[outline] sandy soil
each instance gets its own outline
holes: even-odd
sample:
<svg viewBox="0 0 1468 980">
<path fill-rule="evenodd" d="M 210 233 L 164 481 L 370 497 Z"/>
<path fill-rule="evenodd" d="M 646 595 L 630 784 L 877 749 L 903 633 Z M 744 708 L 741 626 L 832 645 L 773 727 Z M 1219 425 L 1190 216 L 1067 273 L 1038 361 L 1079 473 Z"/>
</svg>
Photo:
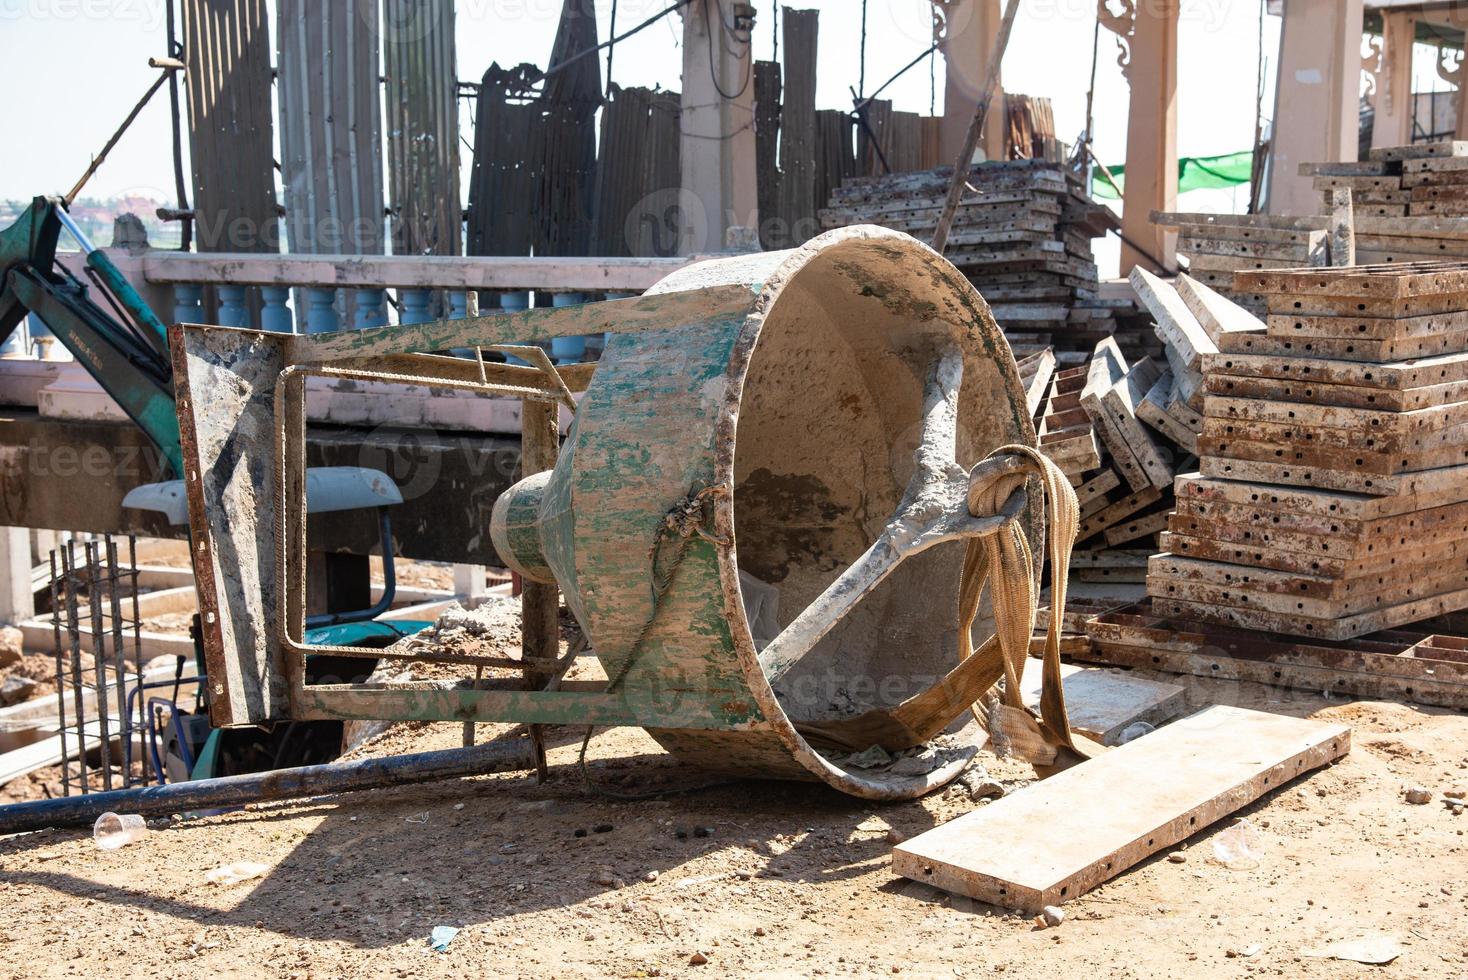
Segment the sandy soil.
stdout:
<svg viewBox="0 0 1468 980">
<path fill-rule="evenodd" d="M 1339 764 L 1284 787 L 1241 811 L 1263 834 L 1264 859 L 1256 870 L 1232 871 L 1210 860 L 1212 827 L 1188 841 L 1181 864 L 1160 855 L 1068 905 L 1061 927 L 1038 931 L 1028 919 L 893 877 L 887 830 L 910 836 L 980 805 L 959 786 L 907 805 L 873 806 L 815 786 L 741 781 L 641 802 L 620 802 L 589 792 L 575 764 L 581 731 L 555 730 L 550 781 L 509 774 L 282 805 L 162 826 L 141 843 L 112 854 L 97 851 L 86 833 L 51 831 L 0 842 L 0 882 L 8 927 L 0 931 L 0 974 L 12 977 L 120 975 L 334 977 L 405 976 L 918 976 L 922 977 L 1217 976 L 1468 976 L 1468 819 L 1439 804 L 1409 806 L 1402 788 L 1417 783 L 1438 792 L 1468 783 L 1468 720 L 1459 714 L 1396 704 L 1330 701 L 1301 693 L 1200 680 L 1188 684 L 1195 705 L 1217 700 L 1350 723 L 1354 750 Z M 669 790 L 703 785 L 707 778 L 667 757 L 638 730 L 615 730 L 591 742 L 591 770 L 598 785 Z M 1329 942 L 1384 934 L 1401 944 L 1400 958 L 1384 968 L 1313 958 L 1303 952 Z M 458 745 L 458 725 L 398 725 L 365 748 L 373 755 Z M 270 865 L 264 877 L 226 888 L 206 883 L 208 870 L 241 859 Z M 985 756 L 990 772 L 1015 791 L 1035 777 L 1027 765 Z M 438 924 L 462 929 L 444 954 L 429 951 L 425 939 Z"/>
</svg>

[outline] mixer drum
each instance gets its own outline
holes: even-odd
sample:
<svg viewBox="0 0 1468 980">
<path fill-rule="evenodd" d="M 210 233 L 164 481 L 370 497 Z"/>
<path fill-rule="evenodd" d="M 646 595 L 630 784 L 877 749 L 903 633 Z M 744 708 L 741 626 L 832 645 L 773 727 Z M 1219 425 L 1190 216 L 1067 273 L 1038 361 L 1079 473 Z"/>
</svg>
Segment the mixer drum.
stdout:
<svg viewBox="0 0 1468 980">
<path fill-rule="evenodd" d="M 913 797 L 953 777 L 977 748 L 967 734 L 956 737 L 930 773 L 874 770 L 847 764 L 844 753 L 816 750 L 796 726 L 851 717 L 873 707 L 890 708 L 927 688 L 957 663 L 962 542 L 950 539 L 902 557 L 882 581 L 845 609 L 789 664 L 762 663 L 760 652 L 883 536 L 914 478 L 925 436 L 925 398 L 940 363 L 953 367 L 957 422 L 951 454 L 965 470 L 1002 445 L 1036 443 L 1013 357 L 984 300 L 953 266 L 915 238 L 875 227 L 832 231 L 790 251 L 715 259 L 690 266 L 664 279 L 651 294 L 741 283 L 759 296 L 752 313 L 612 334 L 553 473 L 531 476 L 498 499 L 491 528 L 499 555 L 530 579 L 557 582 L 625 707 L 667 750 L 703 768 L 744 776 L 821 779 L 847 793 L 887 799 Z M 1021 520 L 1038 556 L 1042 522 L 1033 492 Z M 982 615 L 976 639 L 993 631 Z"/>
</svg>

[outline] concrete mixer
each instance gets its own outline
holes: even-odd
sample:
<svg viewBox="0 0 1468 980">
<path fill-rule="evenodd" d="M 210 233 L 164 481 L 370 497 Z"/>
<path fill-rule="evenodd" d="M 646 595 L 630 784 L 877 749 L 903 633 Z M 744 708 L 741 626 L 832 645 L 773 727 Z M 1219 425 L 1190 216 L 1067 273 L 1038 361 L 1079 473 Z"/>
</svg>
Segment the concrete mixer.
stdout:
<svg viewBox="0 0 1468 980">
<path fill-rule="evenodd" d="M 216 725 L 255 724 L 289 718 L 405 719 L 643 727 L 674 756 L 705 769 L 742 776 L 819 779 L 845 792 L 873 799 L 911 798 L 953 779 L 982 743 L 983 731 L 959 726 L 976 693 L 952 683 L 952 672 L 972 646 L 995 631 L 984 611 L 968 626 L 984 576 L 967 575 L 976 541 L 1002 534 L 1037 572 L 1044 532 L 1039 482 L 1018 455 L 991 460 L 989 478 L 1009 481 L 985 509 L 973 506 L 974 467 L 1001 446 L 1034 447 L 1035 438 L 1013 357 L 986 304 L 965 277 L 924 244 L 894 231 L 858 226 L 828 233 L 789 251 L 722 257 L 686 266 L 641 297 L 560 308 L 303 337 L 193 325 L 172 328 L 196 570 Z M 304 390 L 311 377 L 386 381 L 471 390 L 522 401 L 524 478 L 496 501 L 490 525 L 496 551 L 525 578 L 525 644 L 519 658 L 308 646 L 304 641 Z M 304 658 L 317 655 L 385 656 L 520 670 L 518 676 L 386 684 L 307 684 Z M 856 764 L 865 718 L 889 719 L 901 706 L 944 701 L 938 739 L 929 771 Z M 578 622 L 606 678 L 569 679 L 554 636 L 557 592 Z M 606 348 L 595 368 L 557 372 L 531 345 L 554 337 L 606 333 Z M 527 365 L 434 354 L 464 349 L 519 351 Z M 575 414 L 560 446 L 554 418 L 562 406 Z M 1061 704 L 1059 725 L 1046 713 L 1055 740 L 1068 741 Z"/>
</svg>

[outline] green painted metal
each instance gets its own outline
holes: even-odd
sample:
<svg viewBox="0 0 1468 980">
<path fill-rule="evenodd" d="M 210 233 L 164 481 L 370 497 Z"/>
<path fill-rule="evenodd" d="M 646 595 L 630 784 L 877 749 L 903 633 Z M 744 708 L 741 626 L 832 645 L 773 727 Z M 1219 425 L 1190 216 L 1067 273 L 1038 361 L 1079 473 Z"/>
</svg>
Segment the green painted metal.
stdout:
<svg viewBox="0 0 1468 980">
<path fill-rule="evenodd" d="M 795 250 L 710 260 L 680 270 L 642 298 L 501 317 L 382 328 L 347 337 L 281 339 L 196 326 L 175 327 L 186 369 L 180 384 L 186 460 L 202 474 L 197 491 L 209 524 L 194 531 L 209 543 L 195 558 L 203 611 L 219 614 L 204 636 L 211 682 L 225 679 L 234 724 L 290 717 L 398 718 L 642 726 L 669 750 L 702 767 L 738 775 L 820 780 L 869 799 L 914 797 L 953 777 L 978 747 L 962 738 L 930 773 L 874 775 L 821 754 L 801 736 L 796 725 L 892 704 L 923 689 L 956 663 L 961 542 L 942 543 L 902 564 L 776 685 L 765 674 L 745 612 L 743 576 L 779 591 L 782 627 L 878 539 L 916 470 L 931 368 L 937 352 L 958 351 L 964 374 L 952 406 L 957 421 L 955 466 L 970 467 L 1001 445 L 1036 441 L 1013 358 L 984 301 L 949 263 L 917 240 L 883 229 L 856 227 L 828 233 Z M 551 475 L 537 475 L 499 500 L 491 527 L 501 553 L 533 578 L 554 578 L 611 681 L 603 692 L 565 685 L 557 691 L 447 689 L 438 681 L 387 685 L 284 685 L 294 659 L 319 651 L 291 636 L 281 599 L 290 585 L 274 580 L 279 476 L 271 439 L 236 439 L 236 432 L 268 433 L 276 420 L 276 383 L 292 366 L 585 333 L 592 322 L 612 334 Z M 1042 525 L 1037 502 L 1021 518 L 1034 543 Z"/>
<path fill-rule="evenodd" d="M 89 287 L 73 277 L 59 273 L 55 258 L 61 224 L 58 214 L 60 200 L 38 197 L 13 225 L 0 232 L 0 271 L 5 285 L 0 293 L 0 340 L 20 326 L 27 312 L 34 312 L 158 448 L 176 478 L 183 475 L 166 328 L 107 257 L 96 249 L 85 258 L 104 288 L 135 322 L 137 327 L 119 322 L 89 297 Z"/>
</svg>

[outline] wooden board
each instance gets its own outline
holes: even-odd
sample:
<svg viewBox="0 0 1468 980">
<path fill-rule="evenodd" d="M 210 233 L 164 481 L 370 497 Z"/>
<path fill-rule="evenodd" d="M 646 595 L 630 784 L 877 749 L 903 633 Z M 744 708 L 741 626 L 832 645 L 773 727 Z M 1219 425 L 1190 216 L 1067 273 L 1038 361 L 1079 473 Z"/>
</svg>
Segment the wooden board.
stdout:
<svg viewBox="0 0 1468 980">
<path fill-rule="evenodd" d="M 1103 745 L 1114 746 L 1128 726 L 1139 722 L 1160 726 L 1187 711 L 1186 691 L 1181 686 L 1132 676 L 1121 672 L 1061 664 L 1062 684 L 1069 720 L 1073 730 Z M 1021 679 L 1023 697 L 1027 705 L 1035 706 L 1039 704 L 1044 666 L 1038 658 L 1028 658 Z"/>
<path fill-rule="evenodd" d="M 997 906 L 1032 910 L 1069 901 L 1306 772 L 1340 758 L 1350 750 L 1350 728 L 1217 704 L 900 844 L 893 851 L 893 872 L 921 882 Z"/>
</svg>

